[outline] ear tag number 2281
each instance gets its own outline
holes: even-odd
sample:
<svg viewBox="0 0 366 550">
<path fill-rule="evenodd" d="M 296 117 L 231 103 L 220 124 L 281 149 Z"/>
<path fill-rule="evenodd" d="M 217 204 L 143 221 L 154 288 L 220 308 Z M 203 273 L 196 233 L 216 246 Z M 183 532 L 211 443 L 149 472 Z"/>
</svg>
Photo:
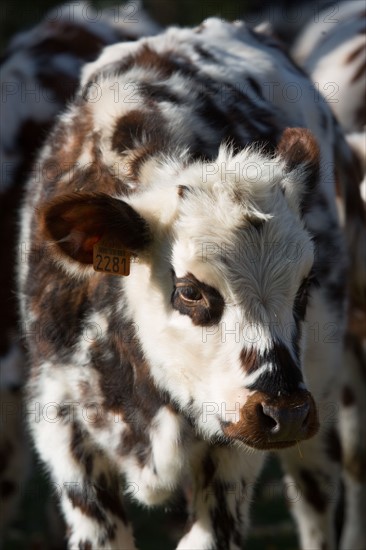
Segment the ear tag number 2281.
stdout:
<svg viewBox="0 0 366 550">
<path fill-rule="evenodd" d="M 119 242 L 112 238 L 104 237 L 93 246 L 93 266 L 95 271 L 113 275 L 128 276 L 130 273 L 130 253 L 124 249 Z"/>
</svg>

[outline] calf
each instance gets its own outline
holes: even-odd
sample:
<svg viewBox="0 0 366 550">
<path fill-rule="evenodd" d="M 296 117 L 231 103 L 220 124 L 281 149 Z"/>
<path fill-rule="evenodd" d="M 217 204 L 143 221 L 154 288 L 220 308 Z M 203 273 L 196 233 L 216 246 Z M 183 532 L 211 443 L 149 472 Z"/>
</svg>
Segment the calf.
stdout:
<svg viewBox="0 0 366 550">
<path fill-rule="evenodd" d="M 61 504 L 68 527 L 70 548 L 136 548 L 123 503 L 120 476 L 138 501 L 149 506 L 165 502 L 187 478 L 192 483 L 191 526 L 178 545 L 178 549 L 239 549 L 248 523 L 248 503 L 267 450 L 278 450 L 285 469 L 287 485 L 302 497 L 293 499 L 293 512 L 298 522 L 302 548 L 334 548 L 333 519 L 340 465 L 329 460 L 327 451 L 335 432 L 345 313 L 346 256 L 335 203 L 333 163 L 337 162 L 341 185 L 349 184 L 351 195 L 357 199 L 358 187 L 350 177 L 351 154 L 325 102 L 316 98 L 310 81 L 271 40 L 239 24 L 210 19 L 194 30 L 173 28 L 158 37 L 107 47 L 97 61 L 84 67 L 79 93 L 50 135 L 28 183 L 21 218 L 21 243 L 27 243 L 29 254 L 18 270 L 21 313 L 29 351 L 28 404 L 47 412 L 53 406 L 52 422 L 42 413 L 30 426 L 35 444 L 61 494 Z M 302 101 L 289 101 L 289 84 L 296 82 Z"/>
</svg>

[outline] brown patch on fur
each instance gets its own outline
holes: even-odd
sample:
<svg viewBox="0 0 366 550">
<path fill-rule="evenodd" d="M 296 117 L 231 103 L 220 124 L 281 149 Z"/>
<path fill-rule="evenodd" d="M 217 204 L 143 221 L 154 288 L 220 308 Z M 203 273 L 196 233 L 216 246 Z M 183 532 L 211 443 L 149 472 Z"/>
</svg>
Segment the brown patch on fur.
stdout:
<svg viewBox="0 0 366 550">
<path fill-rule="evenodd" d="M 117 152 L 121 154 L 128 150 L 134 149 L 140 145 L 143 139 L 144 135 L 148 130 L 150 125 L 150 132 L 153 127 L 155 130 L 155 124 L 153 115 L 144 111 L 135 109 L 129 112 L 116 121 L 112 139 L 112 148 Z"/>
<path fill-rule="evenodd" d="M 320 148 L 313 134 L 308 129 L 302 128 L 287 128 L 283 133 L 277 148 L 277 153 L 279 153 L 286 162 L 288 169 L 292 170 L 302 165 L 308 169 L 306 176 L 306 189 L 302 196 L 300 206 L 300 210 L 302 214 L 306 213 L 312 204 L 313 198 L 313 192 L 318 183 L 320 166 Z"/>
<path fill-rule="evenodd" d="M 277 148 L 277 152 L 284 158 L 290 170 L 295 168 L 302 163 L 307 163 L 318 170 L 320 159 L 320 150 L 314 136 L 308 129 L 302 128 L 286 128 L 283 133 Z"/>
<path fill-rule="evenodd" d="M 52 133 L 48 142 L 50 146 L 50 152 L 43 162 L 36 166 L 37 176 L 43 180 L 41 201 L 48 201 L 56 194 L 72 193 L 82 186 L 84 191 L 95 191 L 96 183 L 99 191 L 108 186 L 112 177 L 102 166 L 99 158 L 91 156 L 91 161 L 87 169 L 78 167 L 77 162 L 87 138 L 92 144 L 96 137 L 93 133 L 93 124 L 88 105 L 80 101 L 78 116 L 74 115 L 70 121 L 58 124 Z M 78 181 L 84 173 L 86 177 L 82 182 Z M 112 193 L 114 186 L 110 186 Z M 92 151 L 96 152 L 95 146 Z M 105 177 L 108 173 L 109 178 Z"/>
<path fill-rule="evenodd" d="M 259 365 L 259 355 L 257 351 L 253 348 L 249 348 L 251 349 L 243 349 L 240 354 L 240 359 L 243 370 L 247 373 L 250 371 L 254 371 Z"/>
<path fill-rule="evenodd" d="M 117 310 L 111 317 L 111 328 L 109 338 L 109 351 L 108 358 L 105 357 L 105 350 L 102 343 L 93 347 L 91 357 L 91 366 L 100 373 L 100 388 L 103 399 L 102 408 L 122 415 L 124 424 L 117 450 L 118 454 L 122 456 L 134 453 L 141 466 L 145 465 L 151 457 L 151 445 L 149 435 L 149 428 L 153 419 L 161 407 L 165 405 L 167 401 L 154 385 L 149 371 L 149 367 L 140 349 L 133 324 L 121 323 L 121 318 Z"/>
<path fill-rule="evenodd" d="M 277 146 L 277 151 L 284 159 L 287 165 L 290 170 L 297 168 L 300 164 L 304 164 L 310 167 L 311 171 L 314 172 L 316 177 L 318 176 L 320 159 L 320 148 L 313 134 L 308 129 L 302 128 L 286 128 L 282 135 L 279 143 Z M 315 186 L 315 178 L 312 178 L 313 182 Z"/>
<path fill-rule="evenodd" d="M 134 109 L 123 116 L 116 122 L 114 131 L 112 137 L 112 147 L 115 151 L 124 156 L 123 161 L 129 177 L 136 181 L 138 180 L 140 169 L 143 164 L 149 157 L 163 149 L 167 142 L 167 135 L 163 134 L 163 130 L 165 126 L 165 122 L 157 107 L 153 112 Z"/>
<path fill-rule="evenodd" d="M 316 479 L 312 472 L 303 468 L 300 472 L 300 477 L 304 486 L 304 495 L 308 503 L 313 506 L 316 511 L 320 513 L 324 513 L 327 507 L 327 496 L 322 492 Z"/>
<path fill-rule="evenodd" d="M 71 503 L 74 508 L 79 508 L 81 512 L 90 518 L 94 519 L 100 523 L 106 523 L 106 516 L 104 511 L 100 507 L 98 502 L 86 491 L 81 491 L 78 489 L 71 487 L 66 490 L 69 499 Z"/>
<path fill-rule="evenodd" d="M 75 423 L 71 425 L 72 432 L 70 446 L 70 451 L 77 463 L 85 468 L 85 472 L 88 478 L 90 478 L 92 474 L 93 468 L 93 453 L 87 449 L 87 439 L 88 437 L 86 433 L 82 431 L 82 430 L 78 424 Z"/>
<path fill-rule="evenodd" d="M 297 441 L 309 439 L 317 433 L 319 426 L 318 418 L 315 403 L 310 393 L 305 391 L 300 391 L 289 397 L 271 397 L 260 392 L 256 392 L 249 396 L 245 404 L 240 411 L 240 418 L 239 422 L 235 423 L 230 422 L 222 423 L 222 428 L 225 435 L 231 439 L 238 439 L 247 445 L 256 449 L 265 450 L 285 448 L 295 445 Z M 263 403 L 270 407 L 285 408 L 295 408 L 306 403 L 310 404 L 309 418 L 306 430 L 298 434 L 300 436 L 296 440 L 283 442 L 280 441 L 276 442 L 270 441 L 267 436 L 264 427 L 258 418 L 257 412 L 257 408 L 262 406 Z"/>
<path fill-rule="evenodd" d="M 104 510 L 110 511 L 113 515 L 122 520 L 125 525 L 128 523 L 126 513 L 123 506 L 120 496 L 119 491 L 119 481 L 117 477 L 113 478 L 108 482 L 106 475 L 103 473 L 98 476 L 96 487 L 96 492 L 98 500 L 101 504 Z"/>
<path fill-rule="evenodd" d="M 179 64 L 172 56 L 169 52 L 159 53 L 153 49 L 147 44 L 143 44 L 139 50 L 135 53 L 122 58 L 122 60 L 114 63 L 113 72 L 116 74 L 123 74 L 136 67 L 154 71 L 160 79 L 167 79 L 179 70 Z M 97 80 L 100 76 L 100 72 L 91 76 L 90 81 Z"/>
<path fill-rule="evenodd" d="M 161 77 L 168 78 L 175 73 L 177 69 L 176 65 L 167 53 L 163 54 L 159 53 L 151 48 L 148 44 L 144 44 L 134 57 L 134 65 L 148 69 L 152 68 L 158 71 Z"/>
<path fill-rule="evenodd" d="M 159 143 L 150 143 L 143 147 L 134 150 L 132 154 L 128 158 L 125 165 L 128 170 L 128 177 L 134 181 L 138 181 L 140 172 L 142 167 L 147 160 L 155 153 L 159 151 Z"/>
<path fill-rule="evenodd" d="M 28 335 L 27 343 L 31 350 L 36 346 L 39 357 L 34 364 L 35 371 L 39 362 L 57 353 L 61 360 L 73 354 L 73 347 L 77 342 L 83 326 L 83 320 L 88 308 L 87 293 L 87 286 L 83 281 L 70 280 L 66 282 L 62 271 L 50 261 L 32 262 L 28 276 L 29 302 L 28 306 L 32 313 L 39 320 L 27 328 Z"/>
<path fill-rule="evenodd" d="M 117 449 L 118 454 L 122 456 L 126 456 L 130 455 L 133 450 L 139 442 L 139 438 L 136 437 L 136 433 L 134 433 L 128 424 L 121 435 L 121 439 Z"/>
</svg>

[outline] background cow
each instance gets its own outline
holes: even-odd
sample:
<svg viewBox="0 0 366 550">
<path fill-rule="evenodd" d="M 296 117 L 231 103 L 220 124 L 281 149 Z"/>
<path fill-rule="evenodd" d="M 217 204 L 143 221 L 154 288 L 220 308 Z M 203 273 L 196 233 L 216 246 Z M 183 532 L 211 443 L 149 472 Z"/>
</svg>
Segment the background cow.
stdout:
<svg viewBox="0 0 366 550">
<path fill-rule="evenodd" d="M 337 403 L 345 320 L 346 256 L 335 203 L 334 163 L 347 207 L 360 196 L 351 153 L 329 109 L 310 82 L 273 40 L 238 23 L 232 24 L 212 19 L 195 29 L 171 29 L 158 37 L 107 47 L 97 61 L 85 67 L 79 92 L 48 138 L 28 185 L 22 216 L 21 243 L 29 244 L 26 262 L 19 264 L 19 292 L 31 363 L 27 403 L 55 404 L 57 426 L 41 417 L 30 426 L 38 451 L 60 488 L 71 548 L 134 548 L 133 536 L 122 503 L 118 480 L 120 474 L 139 488 L 134 496 L 147 505 L 165 501 L 188 475 L 193 486 L 192 526 L 177 548 L 239 548 L 247 522 L 247 499 L 240 498 L 247 487 L 249 492 L 263 462 L 262 450 L 279 448 L 289 485 L 303 496 L 293 503 L 303 548 L 335 548 L 332 520 L 340 466 L 329 458 L 327 448 L 335 434 L 337 415 L 329 416 L 328 403 Z M 362 259 L 363 218 L 357 208 L 346 226 L 358 228 L 355 258 Z M 111 277 L 108 273 L 131 269 L 128 277 Z M 94 339 L 85 335 L 89 326 L 100 327 Z M 302 101 L 290 94 L 295 82 Z M 302 439 L 301 453 L 294 444 Z"/>
<path fill-rule="evenodd" d="M 333 20 L 326 19 L 323 12 L 305 28 L 294 45 L 291 53 L 309 74 L 317 87 L 324 92 L 330 106 L 341 124 L 355 155 L 355 164 L 359 163 L 363 176 L 359 178 L 361 195 L 366 202 L 366 114 L 365 103 L 366 81 L 366 14 L 364 2 L 358 0 L 350 2 L 341 2 L 337 4 Z M 366 281 L 364 273 L 358 271 L 357 267 L 350 267 L 354 272 L 353 283 L 350 288 L 349 319 L 346 340 L 345 365 L 342 378 L 342 393 L 340 423 L 341 445 L 342 452 L 339 457 L 343 462 L 346 500 L 345 511 L 347 520 L 341 543 L 341 548 L 361 548 L 365 546 L 366 536 L 363 526 L 363 511 L 366 505 L 366 408 L 365 404 L 366 384 Z M 366 243 L 363 241 L 363 254 L 366 254 Z M 344 206 L 340 200 L 340 208 L 344 213 Z M 365 207 L 361 215 L 366 218 Z"/>
</svg>

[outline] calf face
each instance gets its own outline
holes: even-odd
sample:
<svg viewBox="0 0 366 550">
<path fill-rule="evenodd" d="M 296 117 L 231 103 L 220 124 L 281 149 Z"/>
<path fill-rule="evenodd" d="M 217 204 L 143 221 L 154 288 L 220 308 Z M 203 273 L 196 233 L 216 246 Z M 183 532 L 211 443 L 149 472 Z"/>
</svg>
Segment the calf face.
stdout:
<svg viewBox="0 0 366 550">
<path fill-rule="evenodd" d="M 149 364 L 152 377 L 159 389 L 169 394 L 170 398 L 206 439 L 237 440 L 256 448 L 265 449 L 286 447 L 316 434 L 318 424 L 315 404 L 303 381 L 302 370 L 303 349 L 302 324 L 305 318 L 308 296 L 313 279 L 314 246 L 302 216 L 316 190 L 319 166 L 319 151 L 313 136 L 305 129 L 288 129 L 284 133 L 274 156 L 267 156 L 260 150 L 249 148 L 236 155 L 223 146 L 215 162 L 190 161 L 182 155 L 176 160 L 149 158 L 143 171 L 142 190 L 128 197 L 102 194 L 78 193 L 60 196 L 44 205 L 40 212 L 43 238 L 50 243 L 53 257 L 70 275 L 98 279 L 108 275 L 94 273 L 92 266 L 94 246 L 102 240 L 118 242 L 133 258 L 130 275 L 119 279 L 120 293 L 116 294 L 121 316 L 135 323 L 141 348 Z"/>
</svg>

